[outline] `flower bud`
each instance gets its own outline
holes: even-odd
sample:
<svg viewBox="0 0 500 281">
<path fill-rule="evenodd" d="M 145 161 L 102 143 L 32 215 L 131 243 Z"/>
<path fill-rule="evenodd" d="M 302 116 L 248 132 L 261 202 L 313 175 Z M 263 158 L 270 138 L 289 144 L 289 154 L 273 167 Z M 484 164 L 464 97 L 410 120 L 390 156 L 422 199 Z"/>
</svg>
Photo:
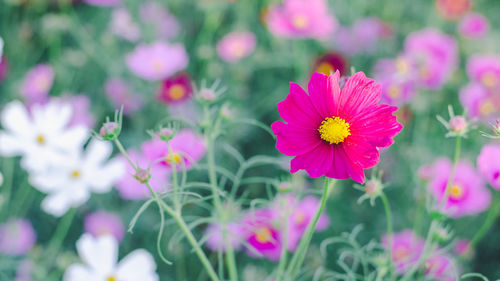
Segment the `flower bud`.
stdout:
<svg viewBox="0 0 500 281">
<path fill-rule="evenodd" d="M 441 226 L 439 226 L 434 235 L 435 235 L 436 240 L 437 240 L 444 243 L 445 242 L 449 241 L 452 238 L 453 234 L 451 230 L 447 227 Z"/>
<path fill-rule="evenodd" d="M 459 133 L 464 131 L 467 127 L 467 122 L 464 117 L 460 116 L 454 116 L 449 122 L 450 129 L 455 132 Z"/>
<path fill-rule="evenodd" d="M 365 191 L 368 195 L 372 195 L 379 191 L 379 183 L 377 181 L 373 180 L 368 180 L 365 186 Z"/>
<path fill-rule="evenodd" d="M 213 90 L 205 88 L 203 88 L 199 91 L 198 95 L 201 99 L 205 101 L 210 102 L 214 101 L 216 98 L 217 97 L 215 92 Z"/>
<path fill-rule="evenodd" d="M 150 171 L 145 169 L 139 168 L 135 171 L 134 178 L 140 182 L 140 183 L 144 184 L 148 182 L 151 177 Z"/>
<path fill-rule="evenodd" d="M 99 135 L 105 140 L 113 140 L 117 138 L 120 132 L 120 127 L 117 122 L 107 122 L 103 124 L 99 131 Z"/>
<path fill-rule="evenodd" d="M 173 130 L 170 128 L 161 128 L 157 134 L 157 135 L 160 139 L 164 141 L 168 141 L 172 139 L 174 135 L 174 130 Z"/>
<path fill-rule="evenodd" d="M 280 182 L 277 187 L 278 191 L 284 193 L 290 192 L 292 189 L 292 184 L 289 182 L 283 181 L 285 182 Z"/>
</svg>

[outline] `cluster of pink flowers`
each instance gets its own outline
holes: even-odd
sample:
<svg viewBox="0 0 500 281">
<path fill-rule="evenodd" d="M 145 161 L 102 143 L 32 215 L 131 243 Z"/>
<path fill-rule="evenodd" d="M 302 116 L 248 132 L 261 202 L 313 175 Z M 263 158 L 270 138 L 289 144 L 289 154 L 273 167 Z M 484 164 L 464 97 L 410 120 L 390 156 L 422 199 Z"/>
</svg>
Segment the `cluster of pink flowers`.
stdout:
<svg viewBox="0 0 500 281">
<path fill-rule="evenodd" d="M 176 133 L 174 137 L 167 142 L 157 137 L 142 144 L 140 151 L 130 149 L 128 153 L 133 163 L 143 169 L 148 170 L 151 177 L 150 184 L 154 191 L 162 192 L 169 188 L 168 184 L 173 164 L 178 171 L 184 169 L 188 170 L 205 155 L 205 141 L 193 131 L 188 129 L 183 129 Z M 122 160 L 127 167 L 127 173 L 116 185 L 121 197 L 128 200 L 141 200 L 149 197 L 150 193 L 146 186 L 133 178 L 137 171 L 131 166 L 127 159 L 122 156 Z"/>
<path fill-rule="evenodd" d="M 379 61 L 375 67 L 375 77 L 382 82 L 382 99 L 390 104 L 401 105 L 407 104 L 413 97 L 418 89 L 440 90 L 450 77 L 458 63 L 458 49 L 456 41 L 453 37 L 435 29 L 428 28 L 423 30 L 411 33 L 405 40 L 404 51 L 398 55 L 396 59 L 384 59 Z"/>
<path fill-rule="evenodd" d="M 500 115 L 500 57 L 493 55 L 473 55 L 468 59 L 466 67 L 467 73 L 470 79 L 469 83 L 460 90 L 460 100 L 462 104 L 467 111 L 470 117 L 492 122 Z"/>
<path fill-rule="evenodd" d="M 251 32 L 232 32 L 224 36 L 217 44 L 217 52 L 221 59 L 227 62 L 231 63 L 235 63 L 250 55 L 254 51 L 256 44 L 256 39 L 255 35 Z"/>
<path fill-rule="evenodd" d="M 410 268 L 416 264 L 423 252 L 425 243 L 424 240 L 411 230 L 407 229 L 393 234 L 393 240 L 391 248 L 392 253 L 392 261 L 396 269 L 397 273 L 402 275 L 406 273 Z M 451 281 L 457 280 L 457 277 L 453 275 L 457 267 L 456 262 L 452 257 L 441 249 L 435 249 L 423 264 L 423 271 L 427 277 L 434 280 Z M 387 248 L 389 247 L 388 242 L 388 237 L 384 236 L 382 239 L 382 244 Z"/>
<path fill-rule="evenodd" d="M 248 255 L 258 258 L 263 257 L 273 261 L 279 260 L 283 247 L 287 247 L 288 251 L 295 251 L 300 240 L 316 211 L 320 201 L 315 196 L 308 196 L 300 200 L 296 196 L 288 194 L 288 195 L 279 196 L 267 207 L 257 208 L 249 210 L 230 223 L 226 223 L 227 240 L 229 238 L 234 249 L 239 250 L 244 247 Z M 223 232 L 223 227 L 221 223 L 213 223 L 206 229 L 207 239 L 207 246 L 214 251 L 225 251 L 225 246 Z M 321 231 L 326 229 L 329 225 L 329 219 L 327 215 L 322 214 L 316 226 L 316 231 Z"/>
</svg>

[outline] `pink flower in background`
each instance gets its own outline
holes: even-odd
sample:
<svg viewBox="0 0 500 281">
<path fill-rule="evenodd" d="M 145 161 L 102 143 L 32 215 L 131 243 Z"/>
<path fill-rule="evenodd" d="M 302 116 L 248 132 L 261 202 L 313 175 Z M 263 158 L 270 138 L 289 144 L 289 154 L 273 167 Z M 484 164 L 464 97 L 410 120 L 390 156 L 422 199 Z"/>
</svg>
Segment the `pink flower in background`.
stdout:
<svg viewBox="0 0 500 281">
<path fill-rule="evenodd" d="M 269 28 L 272 33 L 277 36 L 295 39 L 302 38 L 313 38 L 321 40 L 327 39 L 334 32 L 337 27 L 337 20 L 328 9 L 328 3 L 323 0 L 285 0 L 282 5 L 272 5 L 269 10 L 266 19 Z"/>
<path fill-rule="evenodd" d="M 132 17 L 128 11 L 124 8 L 118 8 L 113 10 L 111 17 L 110 29 L 113 34 L 120 37 L 132 42 L 136 42 L 140 39 L 141 33 L 139 26 L 134 21 Z"/>
<path fill-rule="evenodd" d="M 469 240 L 465 239 L 461 239 L 456 242 L 455 245 L 453 249 L 456 254 L 460 256 L 464 256 L 466 257 L 470 250 L 469 248 L 471 245 Z"/>
<path fill-rule="evenodd" d="M 379 162 L 379 148 L 390 146 L 393 142 L 393 138 L 402 130 L 402 125 L 398 123 L 393 113 L 397 108 L 389 105 L 379 104 L 381 88 L 374 80 L 368 78 L 361 72 L 356 73 L 348 79 L 341 90 L 339 86 L 339 71 L 329 76 L 318 73 L 313 74 L 308 86 L 309 95 L 297 84 L 291 83 L 290 92 L 286 99 L 278 104 L 278 111 L 286 123 L 279 121 L 274 122 L 271 127 L 277 138 L 276 148 L 283 154 L 296 157 L 291 161 L 291 174 L 303 168 L 307 171 L 310 177 L 320 177 L 324 175 L 331 178 L 342 179 L 351 178 L 360 183 L 364 182 L 364 169 L 372 167 Z"/>
<path fill-rule="evenodd" d="M 116 214 L 104 211 L 97 211 L 86 216 L 84 222 L 84 226 L 85 232 L 92 234 L 96 238 L 101 235 L 106 235 L 110 234 L 115 237 L 119 241 L 121 241 L 125 233 L 125 229 L 122 221 L 120 217 Z"/>
<path fill-rule="evenodd" d="M 30 260 L 26 258 L 20 261 L 18 266 L 16 270 L 16 275 L 14 281 L 33 281 L 33 279 L 32 275 L 35 268 L 35 267 L 34 263 Z"/>
<path fill-rule="evenodd" d="M 367 18 L 358 19 L 351 27 L 340 27 L 333 37 L 336 48 L 342 52 L 351 56 L 361 53 L 371 53 L 375 50 L 376 46 L 381 39 L 391 36 L 392 32 L 391 28 L 385 23 L 379 19 L 374 17 Z"/>
<path fill-rule="evenodd" d="M 345 58 L 342 54 L 333 52 L 329 52 L 317 58 L 314 64 L 313 68 L 313 72 L 318 72 L 327 75 L 334 73 L 338 70 L 340 72 L 340 76 L 347 75 L 349 72 L 349 62 L 347 58 Z"/>
<path fill-rule="evenodd" d="M 31 224 L 28 220 L 22 219 L 9 219 L 8 221 L 0 225 L 0 253 L 10 256 L 20 256 L 25 254 L 29 252 L 33 247 L 36 242 L 36 234 Z"/>
<path fill-rule="evenodd" d="M 256 45 L 256 39 L 255 35 L 251 32 L 232 32 L 225 35 L 217 44 L 217 52 L 221 59 L 225 61 L 230 63 L 234 63 L 238 62 L 244 58 L 248 57 L 254 50 Z"/>
<path fill-rule="evenodd" d="M 136 47 L 133 52 L 126 55 L 126 63 L 129 69 L 137 76 L 146 80 L 153 81 L 163 80 L 186 68 L 188 64 L 188 55 L 183 45 L 181 44 L 170 44 L 160 41 L 158 41 L 151 44 L 141 44 Z"/>
<path fill-rule="evenodd" d="M 158 163 L 147 158 L 142 154 L 145 152 L 138 152 L 134 150 L 127 150 L 128 153 L 133 163 L 143 169 L 149 169 L 150 175 L 151 175 L 150 184 L 152 188 L 155 192 L 165 192 L 169 187 L 170 173 L 167 168 Z M 119 192 L 120 197 L 127 200 L 143 200 L 151 197 L 151 194 L 146 185 L 139 182 L 139 181 L 133 177 L 136 172 L 127 160 L 123 157 L 121 157 L 122 161 L 126 167 L 126 173 L 116 185 L 116 188 Z M 143 147 L 147 146 L 147 141 L 143 146 Z"/>
<path fill-rule="evenodd" d="M 205 232 L 207 237 L 207 247 L 214 251 L 218 251 L 225 252 L 226 245 L 224 239 L 222 225 L 218 223 L 213 223 L 208 226 Z M 244 234 L 244 229 L 242 225 L 238 223 L 227 223 L 227 233 L 226 239 L 229 239 L 232 246 L 234 250 L 240 250 L 243 244 L 242 237 Z"/>
<path fill-rule="evenodd" d="M 495 55 L 488 55 L 478 54 L 470 57 L 467 62 L 466 68 L 468 76 L 474 81 L 480 84 L 489 89 L 498 89 L 500 86 L 500 58 Z"/>
<path fill-rule="evenodd" d="M 295 198 L 291 197 L 291 201 L 293 209 L 288 219 L 288 249 L 294 252 L 309 223 L 314 216 L 320 203 L 319 199 L 313 196 L 308 196 L 297 202 Z M 319 219 L 315 229 L 317 231 L 322 231 L 326 229 L 330 224 L 330 220 L 327 214 L 322 214 Z"/>
<path fill-rule="evenodd" d="M 500 190 L 500 144 L 492 144 L 488 145 L 485 145 L 482 149 L 480 154 L 477 160 L 478 169 L 482 177 L 495 189 Z"/>
<path fill-rule="evenodd" d="M 180 25 L 177 19 L 172 15 L 169 12 L 163 5 L 157 2 L 142 2 L 140 6 L 139 14 L 142 21 L 149 24 L 153 25 L 158 35 L 167 39 L 173 38 L 179 33 L 180 29 Z"/>
<path fill-rule="evenodd" d="M 133 92 L 130 87 L 124 80 L 117 78 L 112 78 L 107 80 L 104 86 L 105 93 L 115 108 L 120 109 L 123 105 L 123 112 L 125 115 L 129 115 L 143 107 L 143 102 L 140 96 Z"/>
<path fill-rule="evenodd" d="M 206 148 L 205 143 L 202 137 L 198 136 L 195 132 L 189 129 L 184 129 L 177 132 L 175 136 L 167 143 L 170 145 L 171 151 L 170 152 L 166 141 L 158 139 L 154 139 L 143 144 L 142 149 L 145 156 L 151 162 L 159 163 L 164 166 L 171 168 L 172 161 L 175 162 L 177 170 L 181 170 L 184 166 L 188 170 L 205 155 Z"/>
<path fill-rule="evenodd" d="M 377 62 L 374 68 L 375 78 L 382 84 L 381 100 L 386 103 L 398 106 L 408 104 L 413 98 L 417 92 L 417 87 L 415 79 L 415 65 L 411 59 L 403 56 L 400 56 L 395 59 L 382 59 Z"/>
<path fill-rule="evenodd" d="M 451 257 L 446 254 L 435 254 L 426 260 L 424 267 L 425 269 L 425 275 L 429 277 L 434 278 L 433 280 L 446 281 L 454 281 L 458 280 L 458 276 L 456 272 L 457 268 L 454 261 Z"/>
<path fill-rule="evenodd" d="M 7 76 L 8 70 L 8 61 L 6 57 L 5 56 L 1 56 L 3 57 L 0 57 L 0 82 L 2 82 L 5 78 Z"/>
<path fill-rule="evenodd" d="M 493 95 L 490 95 L 489 90 L 480 84 L 476 83 L 470 83 L 461 89 L 459 95 L 460 101 L 470 117 L 477 117 L 483 119 L 481 120 L 490 121 L 494 120 L 496 116 L 500 113 L 500 100 L 495 100 Z"/>
<path fill-rule="evenodd" d="M 275 221 L 278 217 L 276 211 L 272 209 L 258 209 L 247 214 L 245 218 L 242 222 L 245 233 L 243 237 L 248 245 L 246 251 L 251 257 L 259 257 L 259 254 L 272 261 L 278 261 L 281 255 L 282 241 L 281 233 L 280 229 L 275 226 Z"/>
<path fill-rule="evenodd" d="M 453 37 L 435 29 L 428 28 L 409 34 L 405 41 L 404 50 L 404 54 L 412 59 L 417 66 L 417 73 L 420 84 L 424 87 L 435 90 L 440 89 L 449 78 L 451 74 L 455 69 L 458 63 L 458 49 L 456 41 Z"/>
<path fill-rule="evenodd" d="M 52 68 L 49 64 L 39 64 L 34 67 L 27 73 L 21 86 L 21 94 L 26 102 L 28 104 L 32 104 L 46 101 L 54 80 L 54 72 Z"/>
<path fill-rule="evenodd" d="M 190 78 L 188 74 L 183 73 L 174 77 L 166 79 L 163 81 L 157 97 L 159 101 L 166 104 L 170 104 L 182 102 L 188 100 L 192 96 L 193 91 Z"/>
<path fill-rule="evenodd" d="M 489 22 L 487 18 L 481 14 L 477 13 L 469 13 L 461 20 L 458 26 L 458 32 L 463 36 L 471 38 L 478 38 L 482 37 L 488 33 L 489 29 Z"/>
<path fill-rule="evenodd" d="M 91 129 L 95 124 L 95 119 L 93 115 L 90 111 L 91 106 L 91 102 L 89 97 L 83 94 L 77 95 L 64 95 L 59 98 L 52 98 L 60 102 L 69 104 L 72 108 L 72 117 L 70 123 L 69 121 L 69 126 L 81 125 Z"/>
<path fill-rule="evenodd" d="M 475 215 L 488 209 L 491 202 L 491 193 L 485 186 L 483 181 L 474 168 L 469 162 L 461 161 L 457 165 L 455 176 L 450 185 L 449 190 L 449 196 L 444 209 L 447 214 L 454 218 L 465 216 Z M 435 200 L 437 205 L 439 206 L 445 192 L 452 167 L 452 163 L 449 159 L 441 158 L 436 161 L 434 165 L 434 174 L 433 178 L 429 184 L 429 189 Z"/>
<path fill-rule="evenodd" d="M 424 246 L 425 242 L 422 238 L 418 237 L 413 231 L 408 229 L 409 230 L 404 230 L 398 233 L 394 233 L 392 237 L 393 241 L 391 249 L 392 251 L 392 261 L 398 273 L 405 273 L 410 267 L 416 263 L 423 251 Z M 386 234 L 382 239 L 382 243 L 386 249 L 388 246 L 388 238 Z"/>
<path fill-rule="evenodd" d="M 122 1 L 123 0 L 84 0 L 82 1 L 90 5 L 108 7 L 117 6 L 121 5 Z"/>
</svg>

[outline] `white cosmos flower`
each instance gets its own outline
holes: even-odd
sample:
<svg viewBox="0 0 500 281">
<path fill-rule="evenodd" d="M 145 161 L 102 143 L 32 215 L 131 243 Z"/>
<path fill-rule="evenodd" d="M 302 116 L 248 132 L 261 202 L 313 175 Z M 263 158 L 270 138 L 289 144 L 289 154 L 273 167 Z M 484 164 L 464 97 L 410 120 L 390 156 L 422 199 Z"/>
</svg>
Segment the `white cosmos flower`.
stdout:
<svg viewBox="0 0 500 281">
<path fill-rule="evenodd" d="M 66 157 L 53 162 L 51 166 L 45 170 L 39 173 L 33 172 L 30 175 L 30 182 L 36 189 L 49 194 L 42 202 L 42 207 L 46 212 L 57 216 L 61 216 L 71 207 L 78 207 L 87 201 L 91 192 L 100 193 L 104 193 L 110 191 L 114 183 L 122 177 L 125 172 L 125 168 L 123 162 L 116 158 L 112 160 L 107 161 L 112 151 L 112 146 L 110 143 L 94 139 L 89 144 L 84 152 L 66 155 Z"/>
<path fill-rule="evenodd" d="M 76 245 L 78 253 L 84 264 L 73 264 L 69 266 L 64 275 L 63 281 L 155 281 L 159 280 L 156 270 L 156 265 L 152 255 L 142 248 L 134 251 L 129 254 L 118 263 L 118 242 L 112 235 L 102 235 L 96 238 L 86 232 L 78 241 Z"/>
<path fill-rule="evenodd" d="M 73 153 L 81 148 L 87 139 L 90 133 L 89 129 L 83 126 L 77 126 L 67 127 L 72 117 L 72 109 L 70 105 L 64 105 L 54 102 L 50 102 L 44 105 L 36 104 L 31 108 L 30 114 L 25 106 L 19 101 L 13 101 L 6 105 L 0 116 L 0 122 L 4 130 L 0 131 L 0 155 L 9 157 L 14 156 L 22 156 L 22 164 L 24 168 L 30 171 L 39 171 L 44 169 L 54 160 L 59 160 L 69 153 Z"/>
</svg>

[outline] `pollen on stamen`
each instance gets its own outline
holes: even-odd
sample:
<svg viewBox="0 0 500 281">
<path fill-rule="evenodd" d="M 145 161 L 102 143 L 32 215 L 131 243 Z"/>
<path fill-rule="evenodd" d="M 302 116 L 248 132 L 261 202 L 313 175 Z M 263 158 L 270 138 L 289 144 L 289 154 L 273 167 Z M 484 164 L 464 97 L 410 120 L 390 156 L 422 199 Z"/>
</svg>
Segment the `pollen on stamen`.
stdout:
<svg viewBox="0 0 500 281">
<path fill-rule="evenodd" d="M 344 119 L 335 116 L 331 118 L 329 117 L 325 118 L 321 123 L 320 127 L 317 129 L 320 134 L 320 138 L 330 144 L 338 144 L 342 142 L 351 134 L 350 129 L 350 125 Z"/>
</svg>

